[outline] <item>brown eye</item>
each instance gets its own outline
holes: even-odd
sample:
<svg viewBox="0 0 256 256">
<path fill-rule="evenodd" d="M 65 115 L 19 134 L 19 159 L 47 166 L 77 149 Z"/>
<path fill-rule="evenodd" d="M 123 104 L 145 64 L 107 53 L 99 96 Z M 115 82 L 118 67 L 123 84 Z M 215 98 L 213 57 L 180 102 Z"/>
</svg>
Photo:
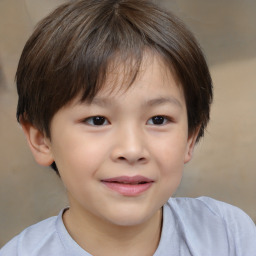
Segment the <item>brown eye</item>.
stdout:
<svg viewBox="0 0 256 256">
<path fill-rule="evenodd" d="M 95 126 L 101 126 L 109 124 L 108 120 L 105 117 L 101 116 L 95 116 L 87 118 L 86 118 L 84 122 L 90 125 Z"/>
<path fill-rule="evenodd" d="M 164 116 L 158 115 L 160 116 L 155 116 L 149 119 L 147 123 L 147 124 L 152 125 L 163 125 L 167 123 L 168 123 L 169 119 L 165 116 Z"/>
</svg>

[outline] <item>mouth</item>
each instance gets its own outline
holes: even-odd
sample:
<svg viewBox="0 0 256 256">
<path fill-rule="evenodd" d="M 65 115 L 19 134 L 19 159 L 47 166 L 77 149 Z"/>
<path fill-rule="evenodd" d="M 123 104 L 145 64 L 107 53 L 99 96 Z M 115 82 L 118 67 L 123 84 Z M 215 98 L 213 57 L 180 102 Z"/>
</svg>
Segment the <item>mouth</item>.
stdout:
<svg viewBox="0 0 256 256">
<path fill-rule="evenodd" d="M 150 188 L 154 182 L 154 180 L 148 178 L 143 176 L 136 176 L 131 177 L 127 176 L 122 176 L 101 180 L 102 183 L 108 188 L 122 195 L 127 196 L 137 196 L 141 194 Z"/>
</svg>

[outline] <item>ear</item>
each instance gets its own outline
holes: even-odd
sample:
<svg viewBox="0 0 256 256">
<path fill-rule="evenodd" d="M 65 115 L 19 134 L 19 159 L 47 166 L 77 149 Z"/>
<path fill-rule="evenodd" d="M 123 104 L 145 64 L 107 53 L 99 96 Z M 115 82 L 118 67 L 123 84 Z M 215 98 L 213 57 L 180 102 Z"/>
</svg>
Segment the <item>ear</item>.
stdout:
<svg viewBox="0 0 256 256">
<path fill-rule="evenodd" d="M 186 154 L 185 153 L 184 163 L 187 163 L 192 159 L 195 146 L 199 131 L 200 131 L 200 127 L 199 127 L 190 135 L 189 135 L 187 143 Z"/>
<path fill-rule="evenodd" d="M 54 160 L 51 153 L 50 143 L 50 139 L 42 132 L 40 131 L 31 124 L 27 122 L 21 122 L 22 129 L 25 134 L 28 144 L 33 155 L 37 163 L 43 166 L 50 166 Z"/>
</svg>

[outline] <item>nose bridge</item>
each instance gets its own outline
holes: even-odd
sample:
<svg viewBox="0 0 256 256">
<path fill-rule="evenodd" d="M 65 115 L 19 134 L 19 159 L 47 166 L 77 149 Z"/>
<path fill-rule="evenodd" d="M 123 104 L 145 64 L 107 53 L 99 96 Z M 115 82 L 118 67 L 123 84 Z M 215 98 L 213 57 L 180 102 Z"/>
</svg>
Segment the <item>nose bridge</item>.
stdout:
<svg viewBox="0 0 256 256">
<path fill-rule="evenodd" d="M 127 150 L 136 151 L 140 150 L 142 148 L 143 140 L 142 132 L 140 128 L 135 124 L 127 126 L 126 127 L 122 129 L 123 135 L 121 141 L 121 142 L 123 145 Z"/>
<path fill-rule="evenodd" d="M 119 128 L 115 138 L 115 146 L 113 150 L 113 156 L 116 162 L 117 161 L 126 161 L 130 163 L 140 162 L 144 162 L 148 159 L 147 153 L 143 129 L 140 127 L 135 123 L 130 123 Z"/>
</svg>

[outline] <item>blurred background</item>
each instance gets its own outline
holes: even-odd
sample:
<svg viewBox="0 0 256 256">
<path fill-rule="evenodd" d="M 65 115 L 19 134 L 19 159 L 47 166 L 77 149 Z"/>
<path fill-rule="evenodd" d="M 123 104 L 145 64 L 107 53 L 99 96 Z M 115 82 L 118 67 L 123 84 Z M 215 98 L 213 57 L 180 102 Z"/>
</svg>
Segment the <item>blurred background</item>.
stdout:
<svg viewBox="0 0 256 256">
<path fill-rule="evenodd" d="M 256 92 L 256 0 L 158 0 L 157 3 L 170 10 L 182 18 L 198 39 L 205 53 L 213 78 L 215 95 L 210 124 L 204 138 L 197 146 L 193 160 L 185 167 L 184 176 L 180 187 L 175 195 L 193 197 L 204 195 L 213 197 L 240 207 L 256 222 Z M 15 114 L 17 98 L 14 80 L 17 63 L 23 47 L 37 22 L 54 8 L 65 1 L 59 0 L 0 0 L 0 206 L 0 248 L 12 237 L 28 226 L 50 216 L 58 214 L 59 210 L 67 205 L 65 190 L 56 174 L 48 168 L 42 168 L 35 163 L 29 150 L 21 130 L 15 119 Z"/>
</svg>

